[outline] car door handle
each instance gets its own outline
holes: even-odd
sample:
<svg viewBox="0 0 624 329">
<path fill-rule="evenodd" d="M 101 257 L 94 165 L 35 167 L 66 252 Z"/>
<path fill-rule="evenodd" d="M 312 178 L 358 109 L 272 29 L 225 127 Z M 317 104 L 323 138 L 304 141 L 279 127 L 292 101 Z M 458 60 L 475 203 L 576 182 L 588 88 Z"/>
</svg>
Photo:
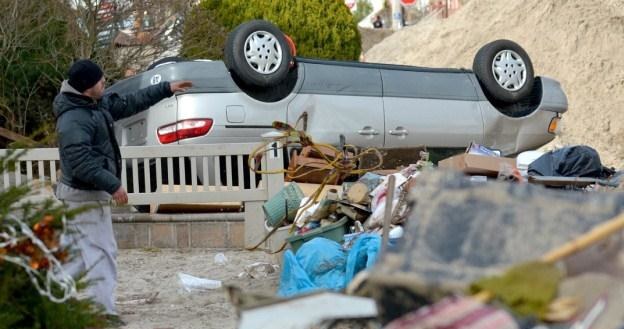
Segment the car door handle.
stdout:
<svg viewBox="0 0 624 329">
<path fill-rule="evenodd" d="M 402 127 L 398 127 L 394 130 L 389 130 L 389 134 L 391 135 L 398 136 L 404 136 L 408 135 L 408 131 Z"/>
<path fill-rule="evenodd" d="M 376 130 L 372 128 L 367 126 L 360 130 L 358 130 L 358 134 L 366 136 L 374 136 L 379 135 L 379 132 Z"/>
</svg>

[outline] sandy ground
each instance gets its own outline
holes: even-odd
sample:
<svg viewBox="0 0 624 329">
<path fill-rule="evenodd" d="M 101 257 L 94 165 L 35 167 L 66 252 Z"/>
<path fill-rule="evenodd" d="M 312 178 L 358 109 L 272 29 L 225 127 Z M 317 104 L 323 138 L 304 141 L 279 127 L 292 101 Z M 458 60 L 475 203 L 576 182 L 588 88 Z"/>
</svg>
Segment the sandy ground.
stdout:
<svg viewBox="0 0 624 329">
<path fill-rule="evenodd" d="M 438 67 L 458 67 L 471 68 L 474 56 L 481 46 L 496 39 L 511 39 L 522 45 L 531 57 L 536 74 L 552 77 L 561 82 L 569 101 L 569 110 L 563 117 L 560 137 L 551 145 L 585 144 L 596 148 L 605 164 L 619 168 L 624 167 L 624 63 L 619 56 L 624 46 L 624 0 L 603 0 L 597 1 L 575 0 L 536 0 L 514 1 L 488 0 L 469 0 L 465 6 L 448 19 L 427 18 L 388 37 L 368 51 L 364 56 L 366 61 Z"/>
<path fill-rule="evenodd" d="M 143 250 L 120 250 L 118 261 L 118 276 L 119 284 L 117 290 L 118 301 L 127 300 L 131 295 L 159 292 L 158 296 L 151 304 L 133 305 L 119 305 L 119 311 L 123 320 L 128 324 L 122 328 L 133 329 L 223 329 L 236 328 L 236 318 L 235 311 L 223 289 L 189 293 L 183 290 L 178 278 L 179 272 L 209 279 L 221 280 L 226 284 L 236 285 L 248 292 L 266 293 L 272 296 L 278 288 L 279 270 L 265 278 L 238 278 L 238 274 L 244 271 L 245 266 L 258 262 L 265 262 L 276 264 L 276 257 L 262 252 L 251 252 L 239 250 L 194 249 L 188 250 L 156 249 L 145 249 Z M 223 253 L 229 261 L 224 265 L 215 264 L 216 253 Z"/>
</svg>

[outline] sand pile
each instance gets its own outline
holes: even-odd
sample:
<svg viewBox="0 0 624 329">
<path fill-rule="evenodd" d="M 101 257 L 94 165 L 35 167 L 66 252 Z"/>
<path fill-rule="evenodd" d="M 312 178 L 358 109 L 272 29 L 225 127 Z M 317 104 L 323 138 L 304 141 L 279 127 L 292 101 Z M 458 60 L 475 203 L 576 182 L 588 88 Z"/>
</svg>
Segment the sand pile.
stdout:
<svg viewBox="0 0 624 329">
<path fill-rule="evenodd" d="M 622 58 L 624 50 L 624 0 L 587 1 L 583 0 L 528 0 L 522 1 L 472 0 L 449 19 L 443 20 L 429 17 L 388 37 L 365 54 L 365 61 L 437 67 L 458 67 L 471 68 L 474 55 L 481 46 L 493 40 L 504 38 L 516 41 L 525 48 L 532 60 L 536 74 L 555 78 L 561 82 L 569 100 L 569 109 L 563 118 L 560 136 L 554 143 L 558 146 L 572 144 L 585 144 L 597 149 L 606 165 L 624 168 L 624 62 Z"/>
</svg>

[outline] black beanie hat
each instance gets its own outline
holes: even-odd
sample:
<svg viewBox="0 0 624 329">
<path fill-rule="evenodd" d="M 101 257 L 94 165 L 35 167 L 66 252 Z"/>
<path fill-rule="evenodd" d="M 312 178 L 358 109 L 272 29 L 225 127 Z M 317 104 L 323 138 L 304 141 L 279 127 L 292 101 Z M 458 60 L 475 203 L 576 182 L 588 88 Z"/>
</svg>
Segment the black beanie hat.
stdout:
<svg viewBox="0 0 624 329">
<path fill-rule="evenodd" d="M 88 59 L 81 59 L 76 61 L 75 61 L 68 71 L 69 78 L 68 83 L 74 88 L 81 93 L 90 88 L 94 86 L 103 76 L 103 72 L 97 64 Z"/>
</svg>

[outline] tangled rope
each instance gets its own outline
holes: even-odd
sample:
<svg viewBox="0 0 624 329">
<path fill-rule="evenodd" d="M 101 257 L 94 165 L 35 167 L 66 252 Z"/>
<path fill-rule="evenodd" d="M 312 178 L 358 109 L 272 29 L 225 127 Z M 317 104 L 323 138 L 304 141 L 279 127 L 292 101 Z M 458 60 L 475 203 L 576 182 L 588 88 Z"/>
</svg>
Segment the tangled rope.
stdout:
<svg viewBox="0 0 624 329">
<path fill-rule="evenodd" d="M 315 143 L 309 135 L 303 130 L 295 129 L 306 118 L 305 113 L 297 120 L 294 127 L 284 122 L 274 121 L 272 126 L 281 134 L 262 144 L 252 151 L 248 159 L 248 166 L 255 174 L 286 174 L 288 178 L 295 179 L 318 172 L 329 171 L 322 181 L 320 185 L 306 202 L 298 208 L 287 211 L 283 219 L 255 246 L 247 249 L 255 250 L 271 236 L 290 215 L 299 211 L 304 211 L 318 202 L 324 188 L 329 182 L 335 181 L 339 178 L 354 175 L 360 175 L 373 170 L 379 169 L 383 163 L 383 157 L 377 148 L 366 148 L 359 152 L 356 146 L 345 143 L 341 135 L 341 149 L 337 148 L 330 144 L 322 143 Z M 298 165 L 294 169 L 264 170 L 260 169 L 261 160 L 267 153 L 275 151 L 276 147 L 272 146 L 277 143 L 277 149 L 288 149 L 293 146 L 302 147 L 310 147 L 320 155 L 325 164 L 321 167 L 303 172 L 305 165 Z M 366 168 L 358 168 L 358 162 L 365 157 L 370 155 L 375 156 L 377 160 L 374 166 Z M 329 150 L 335 155 L 332 160 L 322 149 Z M 289 234 L 293 233 L 296 226 L 294 222 L 290 227 Z M 286 244 L 285 242 L 276 252 L 283 250 Z"/>
</svg>

